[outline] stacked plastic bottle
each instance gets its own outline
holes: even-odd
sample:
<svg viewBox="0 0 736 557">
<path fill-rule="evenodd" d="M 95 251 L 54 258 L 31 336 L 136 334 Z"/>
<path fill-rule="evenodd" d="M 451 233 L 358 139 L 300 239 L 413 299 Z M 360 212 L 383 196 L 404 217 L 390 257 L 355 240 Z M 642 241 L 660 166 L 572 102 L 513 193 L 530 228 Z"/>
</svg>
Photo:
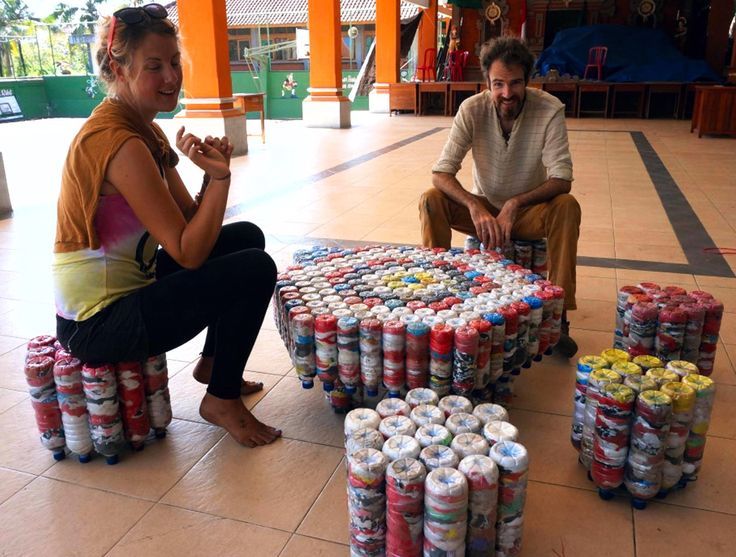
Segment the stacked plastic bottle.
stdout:
<svg viewBox="0 0 736 557">
<path fill-rule="evenodd" d="M 625 351 L 613 348 L 604 350 L 600 356 L 583 356 L 578 361 L 577 366 L 571 441 L 579 453 L 579 460 L 589 471 L 589 478 L 595 482 L 602 498 L 609 499 L 622 480 L 636 508 L 644 508 L 648 500 L 656 495 L 661 497 L 695 479 L 702 463 L 707 431 L 713 406 L 715 387 L 713 380 L 700 374 L 696 365 L 682 360 L 671 361 L 664 365 L 660 359 L 647 355 L 632 357 Z"/>
<path fill-rule="evenodd" d="M 614 347 L 625 350 L 632 356 L 655 355 L 664 362 L 675 360 L 685 360 L 697 365 L 701 374 L 707 376 L 712 373 L 724 308 L 722 303 L 714 298 L 710 293 L 702 291 L 692 291 L 688 293 L 680 287 L 671 286 L 661 287 L 655 283 L 645 282 L 635 286 L 623 286 L 618 290 L 616 313 L 616 326 L 614 332 Z"/>
<path fill-rule="evenodd" d="M 90 461 L 93 450 L 104 456 L 109 464 L 116 464 L 126 441 L 136 450 L 142 449 L 152 427 L 158 437 L 163 437 L 172 418 L 168 387 L 168 373 L 165 355 L 154 357 L 143 363 L 132 362 L 109 365 L 92 366 L 84 364 L 70 354 L 52 336 L 44 335 L 30 340 L 24 368 L 42 444 L 52 451 L 55 459 L 64 459 L 67 450 L 77 455 L 82 463 Z"/>
<path fill-rule="evenodd" d="M 275 321 L 305 388 L 309 388 L 317 375 L 329 395 L 331 407 L 340 412 L 356 406 L 364 387 L 368 396 L 375 397 L 383 387 L 394 397 L 412 388 L 429 387 L 442 396 L 451 392 L 471 396 L 477 401 L 510 402 L 514 376 L 549 351 L 559 339 L 565 291 L 497 252 L 370 246 L 355 249 L 321 248 L 298 251 L 294 256 L 295 263 L 278 276 L 275 292 Z M 314 348 L 310 351 L 305 345 L 313 333 Z"/>
<path fill-rule="evenodd" d="M 346 452 L 348 456 L 348 489 L 351 554 L 400 556 L 439 555 L 477 556 L 517 554 L 520 548 L 529 456 L 522 445 L 506 437 L 494 440 L 494 447 L 478 432 L 483 428 L 504 431 L 516 440 L 519 432 L 509 423 L 506 409 L 496 404 L 484 403 L 475 406 L 465 397 L 451 395 L 438 400 L 434 392 L 424 387 L 407 392 L 407 401 L 391 398 L 383 399 L 374 410 L 366 408 L 354 409 L 346 415 L 344 425 Z M 387 420 L 397 422 L 409 420 L 416 429 L 414 436 L 397 432 L 390 436 L 385 436 Z"/>
</svg>

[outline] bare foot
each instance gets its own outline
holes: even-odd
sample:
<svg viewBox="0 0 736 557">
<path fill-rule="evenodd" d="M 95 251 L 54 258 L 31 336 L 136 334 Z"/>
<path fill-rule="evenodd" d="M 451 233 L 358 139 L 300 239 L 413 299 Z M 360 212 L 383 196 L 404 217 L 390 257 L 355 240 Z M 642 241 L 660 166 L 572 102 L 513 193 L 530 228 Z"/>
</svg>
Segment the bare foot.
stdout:
<svg viewBox="0 0 736 557">
<path fill-rule="evenodd" d="M 251 448 L 271 443 L 281 436 L 281 431 L 266 425 L 256 419 L 250 411 L 246 409 L 241 400 L 237 399 L 221 399 L 207 393 L 200 404 L 200 415 L 211 424 L 224 428 L 239 443 Z"/>
<path fill-rule="evenodd" d="M 211 378 L 214 358 L 202 356 L 196 365 L 192 376 L 199 382 L 208 385 Z M 262 382 L 247 381 L 241 378 L 241 388 L 240 390 L 241 396 L 246 396 L 261 391 L 264 387 Z"/>
</svg>

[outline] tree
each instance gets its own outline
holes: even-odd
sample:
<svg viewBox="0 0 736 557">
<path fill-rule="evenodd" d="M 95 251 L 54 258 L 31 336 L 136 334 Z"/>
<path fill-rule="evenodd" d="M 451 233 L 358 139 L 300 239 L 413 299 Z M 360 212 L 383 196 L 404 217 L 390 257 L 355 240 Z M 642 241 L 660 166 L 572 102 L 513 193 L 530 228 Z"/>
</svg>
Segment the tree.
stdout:
<svg viewBox="0 0 736 557">
<path fill-rule="evenodd" d="M 23 0 L 0 0 L 0 36 L 7 36 L 14 37 L 24 33 L 26 25 L 31 18 L 31 14 L 29 9 Z M 5 75 L 5 67 L 9 68 L 12 66 L 10 45 L 13 38 L 9 38 L 9 40 L 0 42 L 0 76 Z M 23 53 L 21 40 L 17 39 L 18 43 L 18 50 L 20 62 L 24 75 L 26 72 L 25 61 Z"/>
</svg>

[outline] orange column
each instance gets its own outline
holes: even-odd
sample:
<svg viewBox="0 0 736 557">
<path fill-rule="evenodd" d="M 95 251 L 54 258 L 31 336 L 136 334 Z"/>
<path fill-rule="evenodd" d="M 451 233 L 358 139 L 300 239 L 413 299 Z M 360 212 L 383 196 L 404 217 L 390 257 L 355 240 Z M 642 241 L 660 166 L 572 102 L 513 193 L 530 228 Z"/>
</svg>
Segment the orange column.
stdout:
<svg viewBox="0 0 736 557">
<path fill-rule="evenodd" d="M 178 4 L 179 25 L 184 57 L 183 72 L 185 98 L 196 102 L 187 102 L 186 116 L 208 117 L 229 115 L 233 110 L 232 85 L 230 71 L 225 0 L 180 0 Z"/>
<path fill-rule="evenodd" d="M 247 153 L 246 119 L 240 110 L 234 107 L 230 69 L 225 0 L 179 0 L 177 4 L 183 63 L 183 83 L 184 97 L 180 100 L 185 107 L 176 117 L 191 119 L 186 125 L 190 131 L 198 135 L 228 136 L 234 146 L 234 156 Z"/>
<path fill-rule="evenodd" d="M 437 0 L 429 0 L 429 7 L 422 10 L 422 15 L 419 26 L 418 35 L 417 60 L 416 65 L 424 65 L 424 54 L 427 49 L 437 47 L 437 27 L 438 5 Z"/>
<path fill-rule="evenodd" d="M 371 112 L 389 112 L 389 84 L 399 82 L 400 34 L 400 0 L 376 0 L 376 80 L 373 91 L 369 94 L 369 108 Z"/>
<path fill-rule="evenodd" d="M 341 47 L 342 41 L 340 19 L 340 0 L 308 0 L 309 18 L 309 34 L 310 80 L 309 95 L 303 102 L 303 119 L 306 125 L 312 127 L 350 127 L 350 100 L 342 95 L 342 62 Z"/>
</svg>

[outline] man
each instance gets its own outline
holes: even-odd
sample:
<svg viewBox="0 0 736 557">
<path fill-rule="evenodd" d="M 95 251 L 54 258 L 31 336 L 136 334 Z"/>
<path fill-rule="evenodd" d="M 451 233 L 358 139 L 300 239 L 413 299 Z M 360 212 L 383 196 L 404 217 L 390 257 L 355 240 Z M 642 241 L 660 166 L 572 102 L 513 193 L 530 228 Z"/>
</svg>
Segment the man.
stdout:
<svg viewBox="0 0 736 557">
<path fill-rule="evenodd" d="M 486 79 L 488 90 L 469 98 L 461 105 L 444 148 L 432 171 L 433 188 L 423 194 L 419 204 L 423 246 L 450 248 L 451 229 L 476 236 L 488 248 L 500 247 L 515 239 L 548 239 L 549 279 L 566 289 L 562 336 L 556 351 L 568 358 L 577 353 L 577 344 L 570 338 L 566 312 L 575 309 L 575 267 L 581 210 L 575 198 L 571 195 L 572 167 L 564 115 L 564 105 L 556 98 L 539 90 L 526 88 L 534 62 L 533 55 L 518 38 L 504 37 L 485 44 L 481 52 L 481 67 Z M 471 149 L 473 158 L 473 194 L 464 189 L 456 177 L 466 153 Z"/>
</svg>

